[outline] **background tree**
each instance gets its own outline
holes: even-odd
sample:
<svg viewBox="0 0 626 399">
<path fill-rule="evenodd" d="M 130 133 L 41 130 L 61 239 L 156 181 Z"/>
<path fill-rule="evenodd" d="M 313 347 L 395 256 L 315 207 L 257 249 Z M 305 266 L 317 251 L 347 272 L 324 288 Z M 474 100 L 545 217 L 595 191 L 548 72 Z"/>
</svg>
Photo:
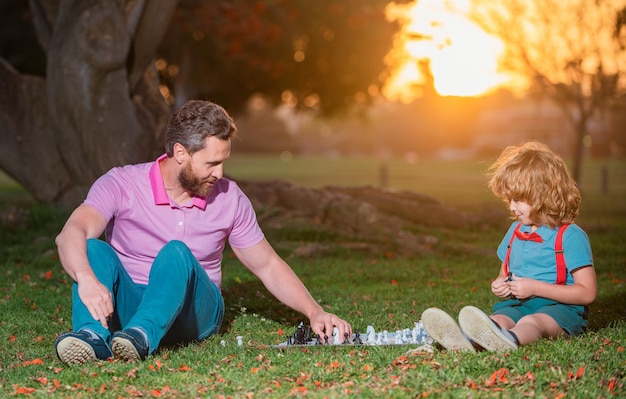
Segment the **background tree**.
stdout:
<svg viewBox="0 0 626 399">
<path fill-rule="evenodd" d="M 153 56 L 176 4 L 175 0 L 139 0 L 123 2 L 110 0 L 30 0 L 29 5 L 38 39 L 46 55 L 45 78 L 21 73 L 0 57 L 0 167 L 29 191 L 39 202 L 77 203 L 95 178 L 112 166 L 147 159 L 153 156 L 169 111 L 158 91 L 157 75 L 152 65 Z"/>
<path fill-rule="evenodd" d="M 501 38 L 505 44 L 505 52 L 502 58 L 502 68 L 508 72 L 526 77 L 531 85 L 531 90 L 549 98 L 559 106 L 575 132 L 574 145 L 572 151 L 574 177 L 579 183 L 585 141 L 588 134 L 588 122 L 600 112 L 608 109 L 625 89 L 626 67 L 626 52 L 616 33 L 621 10 L 626 2 L 622 0 L 613 1 L 595 0 L 503 0 L 496 2 L 474 0 L 472 18 L 488 32 Z"/>
<path fill-rule="evenodd" d="M 384 10 L 389 0 L 318 0 L 268 0 L 262 1 L 240 0 L 222 1 L 182 0 L 158 52 L 161 58 L 160 69 L 178 104 L 192 97 L 208 98 L 223 105 L 232 112 L 238 112 L 252 94 L 260 93 L 274 104 L 287 102 L 300 109 L 314 109 L 324 115 L 340 113 L 357 105 L 367 105 L 380 88 L 385 78 L 384 56 L 389 52 L 397 26 L 387 21 Z"/>
<path fill-rule="evenodd" d="M 159 47 L 179 0 L 30 0 L 28 4 L 38 40 L 45 55 L 45 77 L 28 74 L 3 58 L 7 48 L 0 48 L 0 136 L 0 168 L 22 185 L 40 202 L 74 204 L 82 199 L 87 189 L 97 177 L 113 166 L 153 159 L 162 149 L 162 132 L 172 106 L 164 101 L 172 91 L 180 101 L 195 98 L 209 99 L 221 103 L 234 113 L 241 109 L 252 93 L 262 93 L 275 102 L 288 101 L 329 114 L 343 110 L 355 102 L 363 104 L 374 94 L 384 72 L 382 58 L 392 45 L 393 26 L 384 19 L 384 0 L 310 2 L 302 0 L 232 1 L 183 1 L 164 44 Z M 19 0 L 4 0 L 2 7 L 23 9 L 25 3 Z M 10 49 L 11 60 L 19 59 L 19 49 Z M 160 78 L 166 78 L 170 86 L 164 85 Z M 0 26 L 7 16 L 2 12 Z M 155 63 L 158 48 L 161 59 Z"/>
</svg>

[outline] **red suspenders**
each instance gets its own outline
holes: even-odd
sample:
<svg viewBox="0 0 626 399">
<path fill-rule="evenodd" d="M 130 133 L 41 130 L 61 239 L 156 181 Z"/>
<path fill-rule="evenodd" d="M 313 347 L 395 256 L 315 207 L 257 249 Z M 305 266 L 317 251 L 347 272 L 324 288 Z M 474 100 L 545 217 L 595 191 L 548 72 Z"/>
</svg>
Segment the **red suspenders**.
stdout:
<svg viewBox="0 0 626 399">
<path fill-rule="evenodd" d="M 569 222 L 560 226 L 556 236 L 555 247 L 555 254 L 557 269 L 556 284 L 565 284 L 566 280 L 567 273 L 563 250 L 562 239 L 563 234 L 565 230 L 569 225 Z M 506 256 L 504 262 L 504 270 L 507 275 L 509 272 L 509 261 L 512 243 L 517 234 L 513 233 L 510 240 L 508 244 Z M 519 223 L 515 230 L 519 230 L 521 226 L 521 223 Z"/>
</svg>

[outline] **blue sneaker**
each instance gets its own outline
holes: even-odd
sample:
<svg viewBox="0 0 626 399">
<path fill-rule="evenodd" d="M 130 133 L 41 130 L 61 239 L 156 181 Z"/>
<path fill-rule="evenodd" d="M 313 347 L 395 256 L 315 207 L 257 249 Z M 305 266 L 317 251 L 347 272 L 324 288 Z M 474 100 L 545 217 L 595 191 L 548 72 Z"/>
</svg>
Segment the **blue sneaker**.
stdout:
<svg viewBox="0 0 626 399">
<path fill-rule="evenodd" d="M 145 333 L 137 328 L 130 328 L 123 331 L 114 332 L 112 339 L 112 350 L 116 358 L 128 361 L 144 360 L 148 354 L 149 347 Z"/>
<path fill-rule="evenodd" d="M 101 360 L 109 360 L 112 356 L 112 352 L 106 342 L 101 338 L 84 330 L 76 332 L 69 332 L 59 335 L 55 341 L 57 355 L 61 361 L 68 366 L 81 365 L 87 362 Z"/>
</svg>

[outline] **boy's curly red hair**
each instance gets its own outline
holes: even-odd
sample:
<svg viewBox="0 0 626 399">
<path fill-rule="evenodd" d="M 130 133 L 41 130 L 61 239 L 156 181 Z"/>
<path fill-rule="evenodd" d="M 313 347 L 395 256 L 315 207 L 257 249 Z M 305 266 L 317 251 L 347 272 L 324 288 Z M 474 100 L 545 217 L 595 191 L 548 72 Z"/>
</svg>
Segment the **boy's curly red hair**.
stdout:
<svg viewBox="0 0 626 399">
<path fill-rule="evenodd" d="M 489 186 L 495 195 L 501 198 L 507 203 L 513 200 L 523 201 L 530 205 L 531 209 L 529 217 L 537 225 L 545 225 L 555 228 L 564 223 L 573 223 L 578 214 L 581 200 L 580 192 L 564 161 L 544 144 L 536 142 L 529 142 L 520 146 L 511 146 L 504 149 L 498 158 L 490 167 L 488 173 L 490 177 Z"/>
</svg>

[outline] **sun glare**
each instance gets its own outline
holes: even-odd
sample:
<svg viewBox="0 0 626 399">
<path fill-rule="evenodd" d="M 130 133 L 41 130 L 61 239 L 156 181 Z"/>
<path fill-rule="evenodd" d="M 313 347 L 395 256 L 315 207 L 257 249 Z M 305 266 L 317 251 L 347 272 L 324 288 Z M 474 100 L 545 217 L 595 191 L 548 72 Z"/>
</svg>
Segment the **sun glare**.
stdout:
<svg viewBox="0 0 626 399">
<path fill-rule="evenodd" d="M 395 65 L 393 76 L 387 81 L 383 94 L 389 99 L 407 102 L 420 96 L 422 91 L 415 89 L 426 82 L 417 65 L 420 60 L 429 60 L 435 90 L 441 95 L 464 96 L 480 96 L 507 82 L 509 78 L 497 71 L 497 61 L 502 49 L 502 43 L 496 38 L 486 33 L 464 16 L 469 6 L 469 0 L 419 0 L 408 4 L 390 4 L 387 15 L 390 19 L 398 21 L 402 27 L 394 49 L 388 56 L 387 61 L 390 65 Z"/>
</svg>

